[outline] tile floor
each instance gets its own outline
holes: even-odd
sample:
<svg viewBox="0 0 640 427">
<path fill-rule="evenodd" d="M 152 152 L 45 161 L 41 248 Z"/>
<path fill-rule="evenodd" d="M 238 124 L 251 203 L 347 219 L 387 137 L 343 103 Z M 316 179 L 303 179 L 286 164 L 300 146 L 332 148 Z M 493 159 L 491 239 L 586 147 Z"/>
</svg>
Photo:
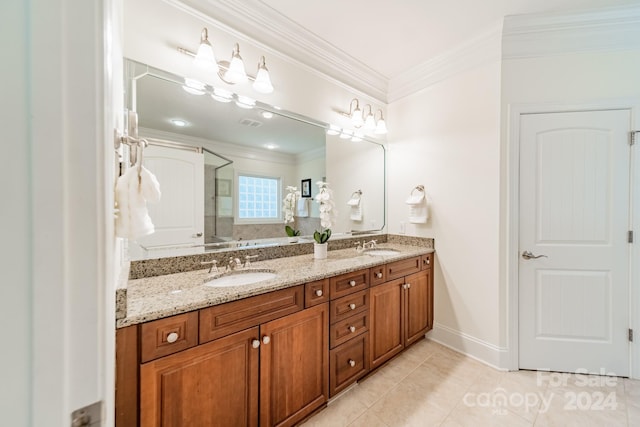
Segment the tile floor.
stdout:
<svg viewBox="0 0 640 427">
<path fill-rule="evenodd" d="M 369 377 L 333 400 L 326 408 L 304 423 L 304 427 L 325 427 L 466 426 L 581 426 L 640 426 L 640 381 L 620 378 L 529 371 L 501 372 L 429 340 L 423 340 L 413 346 Z"/>
</svg>

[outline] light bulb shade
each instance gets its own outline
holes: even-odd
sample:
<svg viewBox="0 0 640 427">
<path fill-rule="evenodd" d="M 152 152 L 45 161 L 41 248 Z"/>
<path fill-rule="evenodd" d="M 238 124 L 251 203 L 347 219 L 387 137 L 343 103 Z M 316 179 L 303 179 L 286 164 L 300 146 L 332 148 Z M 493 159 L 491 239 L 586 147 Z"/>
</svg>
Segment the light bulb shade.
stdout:
<svg viewBox="0 0 640 427">
<path fill-rule="evenodd" d="M 373 131 L 376 127 L 376 125 L 375 120 L 373 114 L 369 113 L 366 117 L 366 118 L 364 122 L 364 129 L 369 131 Z"/>
<path fill-rule="evenodd" d="M 386 124 L 383 118 L 381 117 L 377 122 L 376 128 L 374 132 L 376 134 L 385 134 L 388 132 L 387 129 Z"/>
<path fill-rule="evenodd" d="M 246 109 L 252 109 L 255 105 L 256 101 L 252 98 L 240 95 L 237 96 L 236 104 L 238 107 Z"/>
<path fill-rule="evenodd" d="M 239 45 L 236 43 L 228 69 L 225 74 L 225 80 L 229 81 L 229 82 L 234 84 L 247 82 L 248 79 L 243 61 L 239 53 Z"/>
<path fill-rule="evenodd" d="M 213 70 L 217 68 L 217 64 L 212 47 L 209 42 L 205 40 L 201 43 L 199 47 L 196 55 L 194 59 L 194 64 L 197 66 L 206 70 Z"/>
<path fill-rule="evenodd" d="M 335 125 L 331 124 L 329 128 L 326 132 L 329 135 L 339 135 L 341 130 L 341 128 Z"/>
<path fill-rule="evenodd" d="M 339 138 L 344 139 L 350 139 L 353 135 L 353 131 L 345 130 L 343 130 L 341 134 L 340 133 Z"/>
<path fill-rule="evenodd" d="M 357 106 L 356 108 L 352 114 L 351 121 L 354 127 L 358 128 L 362 126 L 364 122 L 362 114 L 362 112 Z"/>
<path fill-rule="evenodd" d="M 211 95 L 213 99 L 219 102 L 226 103 L 232 101 L 233 97 L 233 93 L 225 89 L 219 88 L 214 88 L 213 92 Z"/>
<path fill-rule="evenodd" d="M 266 58 L 262 57 L 258 65 L 258 69 L 257 74 L 255 80 L 253 84 L 253 88 L 258 92 L 267 94 L 272 93 L 274 89 L 270 79 L 270 77 L 267 67 L 266 69 L 265 59 Z"/>
<path fill-rule="evenodd" d="M 205 84 L 197 80 L 189 78 L 185 78 L 185 84 L 181 87 L 187 92 L 194 95 L 204 95 L 206 92 L 206 88 Z"/>
</svg>

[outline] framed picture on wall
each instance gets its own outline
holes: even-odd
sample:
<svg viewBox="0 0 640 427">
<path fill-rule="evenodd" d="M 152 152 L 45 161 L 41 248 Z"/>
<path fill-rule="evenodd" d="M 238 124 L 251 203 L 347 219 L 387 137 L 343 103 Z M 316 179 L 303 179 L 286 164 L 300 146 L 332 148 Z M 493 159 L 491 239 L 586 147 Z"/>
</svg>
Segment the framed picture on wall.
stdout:
<svg viewBox="0 0 640 427">
<path fill-rule="evenodd" d="M 310 178 L 308 179 L 303 179 L 301 182 L 301 197 L 306 198 L 310 198 L 311 196 L 311 180 Z"/>
</svg>

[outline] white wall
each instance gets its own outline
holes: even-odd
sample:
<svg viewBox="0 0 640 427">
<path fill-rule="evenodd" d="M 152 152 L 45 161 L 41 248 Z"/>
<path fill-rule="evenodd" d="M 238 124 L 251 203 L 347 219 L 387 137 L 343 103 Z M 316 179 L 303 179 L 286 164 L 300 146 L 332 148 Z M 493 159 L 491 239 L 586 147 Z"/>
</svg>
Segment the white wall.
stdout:
<svg viewBox="0 0 640 427">
<path fill-rule="evenodd" d="M 491 61 L 455 75 L 424 90 L 388 105 L 390 134 L 388 170 L 388 229 L 390 233 L 400 233 L 400 222 L 405 222 L 407 234 L 435 238 L 436 254 L 435 285 L 435 324 L 432 336 L 462 351 L 487 359 L 486 352 L 494 359 L 499 344 L 498 265 L 500 84 L 500 65 L 498 61 Z M 408 224 L 408 208 L 405 202 L 413 187 L 423 184 L 431 201 L 429 222 L 423 225 Z"/>
</svg>

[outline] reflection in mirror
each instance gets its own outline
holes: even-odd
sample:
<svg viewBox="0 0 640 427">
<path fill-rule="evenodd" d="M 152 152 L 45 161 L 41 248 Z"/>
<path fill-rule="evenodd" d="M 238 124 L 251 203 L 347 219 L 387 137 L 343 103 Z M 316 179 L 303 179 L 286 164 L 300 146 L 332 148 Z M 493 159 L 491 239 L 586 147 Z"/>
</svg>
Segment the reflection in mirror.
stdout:
<svg viewBox="0 0 640 427">
<path fill-rule="evenodd" d="M 366 141 L 354 142 L 326 135 L 327 124 L 252 100 L 241 103 L 235 94 L 221 103 L 210 95 L 215 91 L 210 86 L 201 91 L 185 90 L 184 78 L 132 61 L 126 61 L 127 83 L 127 105 L 138 114 L 139 134 L 151 143 L 144 153 L 144 164 L 158 177 L 163 195 L 159 204 L 149 206 L 150 215 L 156 227 L 156 233 L 129 243 L 130 259 L 154 258 L 245 246 L 287 244 L 281 208 L 286 186 L 294 186 L 301 190 L 302 181 L 311 179 L 311 197 L 302 199 L 293 226 L 301 231 L 301 242 L 310 242 L 314 230 L 320 229 L 317 204 L 312 199 L 317 192 L 316 181 L 327 180 L 334 191 L 338 212 L 338 222 L 331 228 L 335 236 L 357 230 L 380 230 L 384 227 L 385 213 L 384 175 L 385 151 L 381 143 Z M 360 203 L 354 206 L 353 193 L 359 190 L 361 194 Z"/>
</svg>

